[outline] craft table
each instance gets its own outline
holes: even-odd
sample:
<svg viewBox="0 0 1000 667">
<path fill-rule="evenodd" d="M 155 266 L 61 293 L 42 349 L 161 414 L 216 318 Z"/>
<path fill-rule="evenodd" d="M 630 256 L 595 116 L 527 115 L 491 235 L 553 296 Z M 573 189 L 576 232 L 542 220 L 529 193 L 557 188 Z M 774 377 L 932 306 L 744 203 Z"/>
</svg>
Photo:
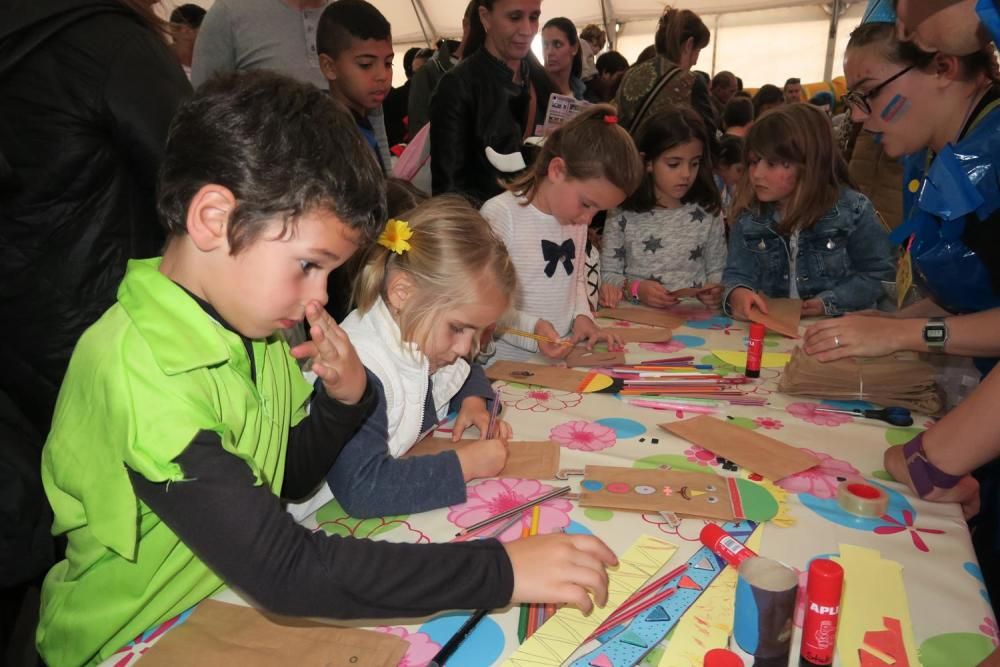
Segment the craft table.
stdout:
<svg viewBox="0 0 1000 667">
<path fill-rule="evenodd" d="M 633 407 L 614 395 L 574 393 L 499 382 L 504 412 L 517 440 L 553 440 L 561 445 L 561 468 L 583 468 L 586 464 L 704 470 L 738 478 L 748 518 L 764 520 L 758 552 L 800 570 L 803 585 L 808 562 L 815 556 L 837 554 L 842 544 L 878 550 L 882 558 L 900 563 L 916 646 L 924 667 L 961 667 L 975 664 L 1000 643 L 1000 637 L 959 506 L 924 503 L 882 472 L 882 454 L 887 445 L 903 443 L 929 424 L 928 418 L 916 415 L 913 428 L 894 428 L 880 422 L 814 411 L 823 401 L 778 395 L 776 388 L 781 368 L 763 368 L 760 380 L 743 388 L 770 401 L 766 407 L 724 407 L 717 416 L 810 451 L 823 461 L 819 467 L 773 484 L 663 431 L 657 424 L 693 416 Z M 335 534 L 399 542 L 421 543 L 452 540 L 457 530 L 538 495 L 564 482 L 490 478 L 471 483 L 466 504 L 418 515 L 359 520 L 346 516 L 334 500 L 309 520 L 309 526 Z M 667 568 L 681 564 L 696 551 L 703 520 L 687 519 L 673 529 L 658 515 L 583 508 L 563 498 L 542 506 L 539 532 L 594 533 L 620 555 L 642 535 L 655 536 L 678 546 Z M 687 320 L 668 343 L 628 344 L 628 363 L 688 354 L 724 373 L 742 373 L 744 369 L 728 365 L 712 351 L 744 351 L 748 326 L 705 310 L 693 304 L 674 308 Z M 518 607 L 489 614 L 447 664 L 452 667 L 499 665 L 517 650 Z M 424 665 L 467 617 L 469 612 L 452 612 L 425 619 L 398 621 L 378 628 L 408 640 L 410 648 L 402 665 Z M 840 480 L 859 475 L 884 486 L 891 499 L 887 517 L 859 520 L 839 508 L 834 497 Z M 654 648 L 643 665 L 698 665 L 713 636 L 726 635 L 726 620 L 702 632 L 675 632 L 672 649 Z M 104 664 L 128 666 L 163 633 L 154 629 Z M 765 339 L 765 352 L 789 352 L 798 342 L 771 334 Z M 791 664 L 797 665 L 799 630 L 803 609 L 799 604 Z M 515 525 L 500 537 L 506 542 L 518 537 L 522 529 Z M 217 598 L 238 603 L 235 593 L 223 591 Z M 639 326 L 604 320 L 601 326 Z"/>
</svg>

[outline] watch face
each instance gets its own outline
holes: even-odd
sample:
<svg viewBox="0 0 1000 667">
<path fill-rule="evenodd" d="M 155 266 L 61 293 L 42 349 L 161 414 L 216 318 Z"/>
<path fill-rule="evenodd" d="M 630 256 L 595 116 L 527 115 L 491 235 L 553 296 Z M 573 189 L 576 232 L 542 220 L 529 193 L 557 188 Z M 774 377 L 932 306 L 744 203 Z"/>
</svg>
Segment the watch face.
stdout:
<svg viewBox="0 0 1000 667">
<path fill-rule="evenodd" d="M 943 342 L 946 338 L 946 333 L 945 328 L 941 325 L 928 325 L 924 331 L 924 339 L 928 342 Z"/>
</svg>

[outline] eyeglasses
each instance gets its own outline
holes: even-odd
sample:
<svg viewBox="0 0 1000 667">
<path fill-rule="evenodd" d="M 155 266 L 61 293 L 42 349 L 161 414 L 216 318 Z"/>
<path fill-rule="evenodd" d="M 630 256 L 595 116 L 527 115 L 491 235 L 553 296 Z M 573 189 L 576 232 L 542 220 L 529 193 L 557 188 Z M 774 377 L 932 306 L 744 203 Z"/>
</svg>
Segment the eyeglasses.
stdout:
<svg viewBox="0 0 1000 667">
<path fill-rule="evenodd" d="M 846 106 L 851 106 L 855 107 L 868 116 L 872 113 L 870 103 L 885 87 L 908 72 L 916 66 L 916 64 L 912 64 L 874 87 L 866 93 L 858 91 L 850 91 L 841 99 Z"/>
</svg>

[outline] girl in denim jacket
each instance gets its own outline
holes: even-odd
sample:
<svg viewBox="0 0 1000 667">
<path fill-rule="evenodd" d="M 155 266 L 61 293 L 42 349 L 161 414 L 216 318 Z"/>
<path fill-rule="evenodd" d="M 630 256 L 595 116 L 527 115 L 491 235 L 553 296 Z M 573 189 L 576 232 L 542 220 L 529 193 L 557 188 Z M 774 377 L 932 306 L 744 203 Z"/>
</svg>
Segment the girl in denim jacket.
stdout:
<svg viewBox="0 0 1000 667">
<path fill-rule="evenodd" d="M 736 219 L 731 231 L 727 264 L 724 274 L 724 309 L 738 319 L 747 319 L 752 306 L 768 312 L 761 295 L 803 299 L 802 316 L 835 315 L 873 307 L 882 293 L 881 282 L 894 280 L 894 264 L 886 231 L 877 218 L 870 200 L 852 188 L 843 161 L 835 148 L 829 120 L 820 110 L 802 103 L 785 106 L 765 114 L 751 129 L 747 137 L 746 154 L 747 168 L 730 217 Z"/>
</svg>

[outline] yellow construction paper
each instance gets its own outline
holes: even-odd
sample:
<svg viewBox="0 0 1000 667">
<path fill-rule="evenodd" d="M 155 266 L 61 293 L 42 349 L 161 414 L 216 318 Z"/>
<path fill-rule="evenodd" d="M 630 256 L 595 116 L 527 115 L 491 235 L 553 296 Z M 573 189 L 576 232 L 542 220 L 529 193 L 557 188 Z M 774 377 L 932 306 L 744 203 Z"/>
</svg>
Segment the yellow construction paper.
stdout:
<svg viewBox="0 0 1000 667">
<path fill-rule="evenodd" d="M 658 663 L 658 667 L 701 667 L 705 654 L 713 648 L 726 648 L 733 627 L 735 592 L 738 575 L 737 569 L 731 566 L 724 569 L 681 618 Z M 760 524 L 746 543 L 747 548 L 759 553 L 764 524 Z"/>
<path fill-rule="evenodd" d="M 564 607 L 556 612 L 503 663 L 503 667 L 557 667 L 567 660 L 594 630 L 631 595 L 660 571 L 676 552 L 677 547 L 670 543 L 651 536 L 642 536 L 620 556 L 618 569 L 609 571 L 608 603 L 602 608 L 595 608 L 590 616 L 585 616 L 576 608 Z"/>
<path fill-rule="evenodd" d="M 915 647 L 910 613 L 902 576 L 902 566 L 898 562 L 882 559 L 878 551 L 842 543 L 839 548 L 840 556 L 834 559 L 844 568 L 845 581 L 837 639 L 837 653 L 842 667 L 860 667 L 859 650 L 864 644 L 864 635 L 871 630 L 884 630 L 884 617 L 898 618 L 909 664 L 914 667 L 920 664 Z"/>
<path fill-rule="evenodd" d="M 711 353 L 726 363 L 739 368 L 745 368 L 747 360 L 747 353 L 744 351 L 720 350 L 713 350 Z M 764 352 L 762 355 L 761 368 L 782 368 L 791 360 L 791 355 L 787 353 Z"/>
</svg>

